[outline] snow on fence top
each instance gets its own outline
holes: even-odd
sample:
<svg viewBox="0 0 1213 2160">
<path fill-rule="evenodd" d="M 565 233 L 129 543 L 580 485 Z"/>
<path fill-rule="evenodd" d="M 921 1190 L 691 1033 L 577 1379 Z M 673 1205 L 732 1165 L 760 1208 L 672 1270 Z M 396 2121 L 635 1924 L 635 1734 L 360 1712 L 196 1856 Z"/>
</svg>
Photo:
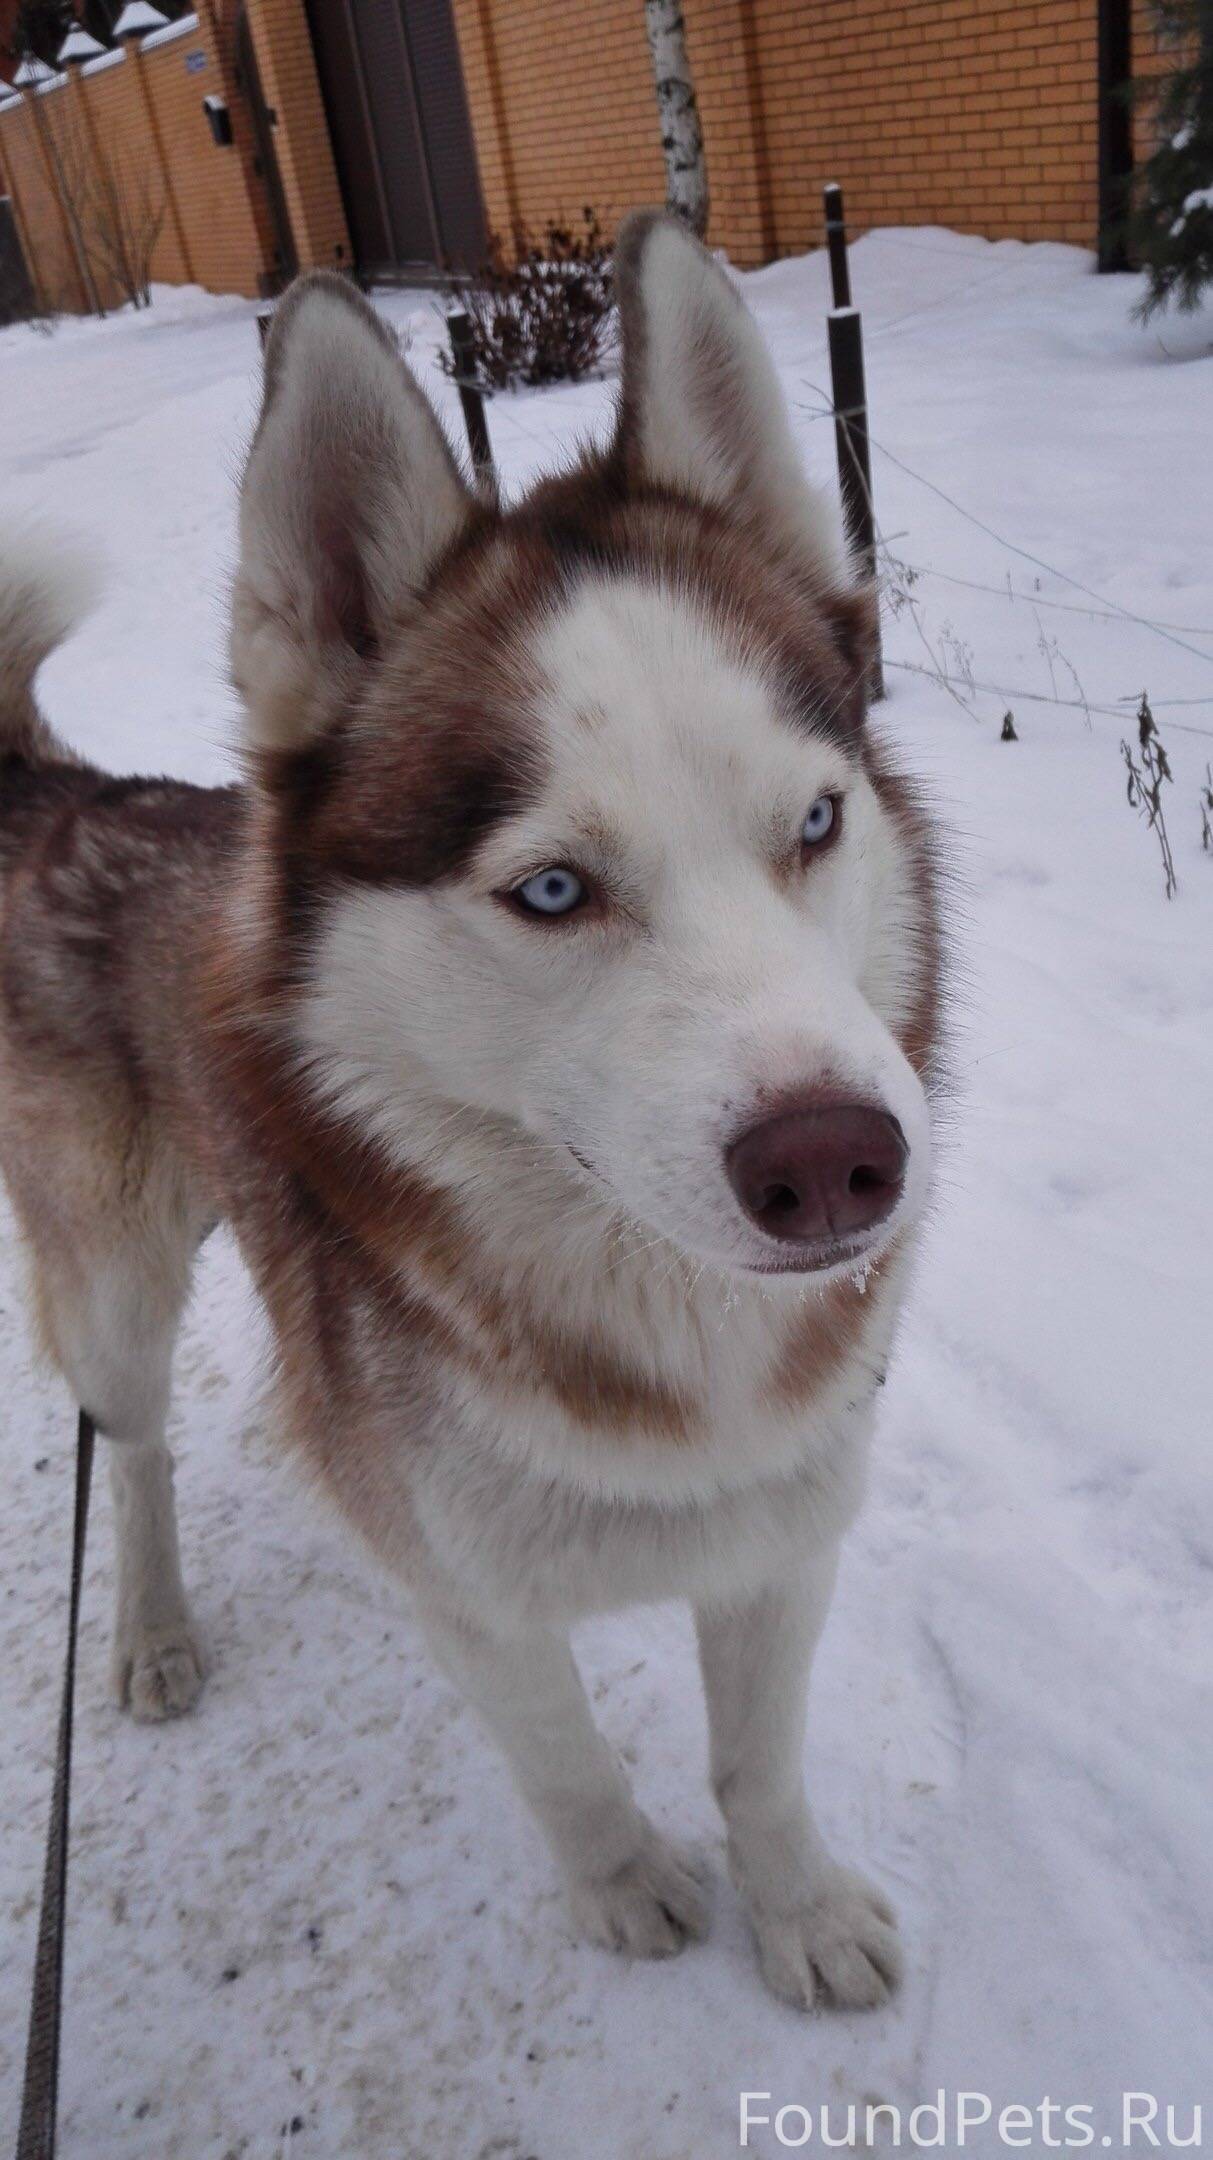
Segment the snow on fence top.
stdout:
<svg viewBox="0 0 1213 2160">
<path fill-rule="evenodd" d="M 150 51 L 199 31 L 199 17 L 192 12 L 147 33 L 138 40 L 143 51 Z M 70 79 L 66 71 L 57 71 L 37 62 L 39 72 L 36 77 L 31 73 L 22 83 L 20 70 L 15 81 L 21 88 L 30 88 L 37 96 L 47 96 L 63 88 Z M 81 76 L 90 77 L 122 64 L 126 57 L 126 45 L 122 44 L 110 50 L 104 50 L 81 64 L 79 70 Z M 0 99 L 0 109 L 14 101 L 11 97 Z M 73 55 L 64 47 L 64 54 L 69 61 Z"/>
</svg>

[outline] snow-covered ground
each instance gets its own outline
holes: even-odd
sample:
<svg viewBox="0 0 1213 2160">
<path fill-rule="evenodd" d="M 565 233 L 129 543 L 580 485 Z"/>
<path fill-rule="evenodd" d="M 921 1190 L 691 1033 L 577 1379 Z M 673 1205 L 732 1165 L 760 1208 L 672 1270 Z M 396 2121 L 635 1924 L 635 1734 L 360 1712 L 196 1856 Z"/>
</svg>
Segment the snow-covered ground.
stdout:
<svg viewBox="0 0 1213 2160">
<path fill-rule="evenodd" d="M 1081 253 L 923 231 L 873 233 L 853 255 L 867 338 L 877 506 L 908 598 L 885 617 L 889 658 L 962 678 L 953 688 L 893 667 L 880 719 L 927 781 L 954 838 L 960 1098 L 926 1255 L 887 1391 L 872 1499 L 850 1546 L 814 1689 L 811 1772 L 827 1830 L 896 1894 L 910 1956 L 904 1991 L 884 2014 L 801 2019 L 762 1992 L 705 1785 L 703 1723 L 687 1616 L 659 1609 L 587 1628 L 580 1644 L 600 1716 L 658 1821 L 697 1846 L 716 1886 L 712 1938 L 673 1966 L 629 1967 L 571 1942 L 551 1868 L 489 1744 L 428 1664 L 394 1586 L 378 1578 L 269 1445 L 257 1397 L 262 1334 L 234 1250 L 212 1243 L 181 1349 L 175 1425 L 186 1570 L 215 1669 L 198 1714 L 162 1730 L 134 1727 L 105 1699 L 111 1527 L 103 1477 L 92 1524 L 82 1640 L 62 2122 L 65 2160 L 711 2160 L 737 2150 L 740 2090 L 807 2105 L 841 2139 L 849 2101 L 913 2104 L 965 2089 L 1002 2103 L 1086 2105 L 1095 2144 L 1120 2148 L 1124 2089 L 1176 2104 L 1178 2134 L 1209 2091 L 1213 2006 L 1209 1241 L 1213 1233 L 1213 858 L 1199 850 L 1198 784 L 1213 750 L 1213 317 L 1134 328 L 1132 280 L 1095 278 Z M 2 495 L 98 533 L 111 561 L 109 598 L 45 674 L 44 697 L 60 729 L 101 761 L 203 778 L 231 772 L 235 711 L 223 674 L 224 583 L 232 560 L 235 478 L 254 407 L 257 342 L 248 305 L 162 291 L 148 316 L 0 334 Z M 0 1379 L 8 1411 L 0 1531 L 0 2139 L 12 2140 L 60 1659 L 71 1477 L 70 1405 L 29 1360 L 7 1216 L 0 1246 Z M 829 475 L 823 265 L 787 261 L 745 280 L 797 406 L 806 458 Z M 511 487 L 605 419 L 610 387 L 495 400 L 493 445 Z M 1155 841 L 1126 805 L 1118 742 L 1143 686 L 1152 694 L 1176 775 L 1166 803 L 1181 889 L 1168 905 Z M 384 301 L 452 422 L 429 301 Z M 1044 564 L 1006 551 L 923 480 Z M 1053 2117 L 1019 2146 L 1085 2134 Z M 963 2149 L 1009 2150 L 988 2124 Z M 998 740 L 1010 704 L 1020 740 Z"/>
</svg>

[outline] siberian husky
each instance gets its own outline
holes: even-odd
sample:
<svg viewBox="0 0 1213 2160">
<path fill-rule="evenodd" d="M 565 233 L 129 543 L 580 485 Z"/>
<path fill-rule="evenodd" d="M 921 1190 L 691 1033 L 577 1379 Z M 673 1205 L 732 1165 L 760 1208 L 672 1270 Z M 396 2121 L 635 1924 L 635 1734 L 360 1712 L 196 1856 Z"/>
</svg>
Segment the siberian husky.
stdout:
<svg viewBox="0 0 1213 2160">
<path fill-rule="evenodd" d="M 137 1718 L 167 1717 L 194 1702 L 203 1662 L 181 1581 L 165 1425 L 173 1342 L 198 1245 L 218 1216 L 230 1220 L 271 1318 L 283 1430 L 356 1531 L 407 1585 L 432 1651 L 494 1733 L 554 1852 L 578 1927 L 599 1944 L 659 1957 L 704 1930 L 703 1886 L 643 1816 L 591 1716 L 567 1639 L 582 1615 L 672 1597 L 694 1605 L 709 1716 L 712 1782 L 768 1984 L 794 2003 L 879 2004 L 900 1970 L 893 1915 L 882 1893 L 827 1852 L 806 1802 L 802 1767 L 807 1669 L 828 1606 L 838 1544 L 860 1502 L 873 1413 L 927 1189 L 941 971 L 930 824 L 864 720 L 875 603 L 850 566 L 835 514 L 805 481 L 770 359 L 728 276 L 676 223 L 652 212 L 628 220 L 617 253 L 623 383 L 612 441 L 506 510 L 470 489 L 390 334 L 350 284 L 323 272 L 299 280 L 275 315 L 261 411 L 243 483 L 231 655 L 247 714 L 248 785 L 214 790 L 100 773 L 57 742 L 32 699 L 35 669 L 78 612 L 73 579 L 22 544 L 0 570 L 0 847 L 6 879 L 0 960 L 0 1158 L 29 1255 L 40 1336 L 109 1448 L 119 1542 L 114 1684 Z"/>
</svg>

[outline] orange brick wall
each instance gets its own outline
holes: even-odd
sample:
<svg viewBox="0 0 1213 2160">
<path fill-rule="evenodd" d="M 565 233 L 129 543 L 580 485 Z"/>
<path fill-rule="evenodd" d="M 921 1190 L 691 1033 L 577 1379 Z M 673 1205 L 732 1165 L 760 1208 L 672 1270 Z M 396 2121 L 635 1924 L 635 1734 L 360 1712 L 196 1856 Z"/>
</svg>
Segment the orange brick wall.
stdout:
<svg viewBox="0 0 1213 2160">
<path fill-rule="evenodd" d="M 87 304 L 87 296 L 81 284 L 69 238 L 47 171 L 35 113 L 28 105 L 7 104 L 0 115 L 0 183 L 11 197 L 19 236 L 40 305 L 46 311 L 75 310 Z"/>
<path fill-rule="evenodd" d="M 351 259 L 350 243 L 303 4 L 303 0 L 250 0 L 249 16 L 265 102 L 277 115 L 275 144 L 288 213 L 300 268 L 349 266 Z"/>
<path fill-rule="evenodd" d="M 776 176 L 771 155 L 772 82 L 766 79 L 771 67 L 769 49 L 765 58 L 753 0 L 688 0 L 684 14 L 705 142 L 712 209 L 709 237 L 740 263 L 750 265 L 771 259 L 781 248 L 776 213 Z M 789 70 L 781 62 L 774 70 L 773 83 L 786 84 Z M 661 200 L 665 189 L 660 183 L 656 199 Z M 647 93 L 653 101 L 651 73 Z"/>
<path fill-rule="evenodd" d="M 745 265 L 815 244 L 820 236 L 820 187 L 829 178 L 843 182 L 851 225 L 937 223 L 987 234 L 1095 243 L 1097 219 L 1096 0 L 683 0 L 704 128 L 712 202 L 711 239 Z M 664 198 L 664 170 L 641 0 L 452 0 L 489 223 L 503 238 L 593 205 L 609 229 L 629 206 Z M 274 234 L 265 193 L 255 171 L 251 117 L 234 78 L 235 0 L 199 0 L 199 23 L 34 101 L 49 133 L 73 124 L 82 97 L 101 139 L 134 164 L 156 163 L 149 97 L 171 174 L 173 197 L 156 252 L 154 275 L 254 295 L 273 258 Z M 275 143 L 299 265 L 349 263 L 350 245 L 302 0 L 247 0 L 264 97 L 277 116 Z M 49 183 L 29 101 L 0 108 L 0 182 L 11 191 L 28 261 L 52 305 L 85 304 L 71 239 Z M 1164 63 L 1147 0 L 1133 0 L 1134 72 L 1148 75 Z M 209 90 L 226 95 L 237 139 L 230 150 L 213 146 L 200 102 Z M 1133 123 L 1138 156 L 1150 147 L 1149 107 Z M 187 72 L 187 55 L 204 54 L 200 72 Z"/>
<path fill-rule="evenodd" d="M 884 0 L 816 0 L 810 9 L 790 0 L 756 0 L 752 11 L 770 170 L 775 251 L 795 251 L 817 241 L 821 230 L 821 184 L 830 179 L 843 182 L 849 219 L 859 228 L 876 224 L 937 223 L 990 235 L 1092 242 L 1097 223 L 1096 0 L 919 0 L 907 6 Z M 715 0 L 693 1 L 689 17 L 692 42 Z"/>
<path fill-rule="evenodd" d="M 508 239 L 519 221 L 538 229 L 547 219 L 578 215 L 583 205 L 592 205 L 610 228 L 631 205 L 664 199 L 664 174 L 649 55 L 640 0 L 478 0 L 452 0 L 490 228 Z"/>
<path fill-rule="evenodd" d="M 81 224 L 87 227 L 87 212 L 78 208 L 91 186 L 78 178 L 84 161 L 102 157 L 131 193 L 165 205 L 152 263 L 152 278 L 169 282 L 194 281 L 212 290 L 256 295 L 269 258 L 265 207 L 251 175 L 252 144 L 247 114 L 232 89 L 213 22 L 206 13 L 179 34 L 85 68 L 45 94 L 0 108 L 0 165 L 14 198 L 25 255 L 47 306 L 73 309 L 88 304 L 69 230 L 65 231 L 62 197 L 52 190 L 45 165 L 48 146 L 65 177 L 67 200 L 77 203 Z M 201 101 L 206 94 L 227 95 L 236 141 L 226 149 L 214 145 Z M 106 282 L 98 254 L 88 248 L 92 278 L 103 304 L 114 304 L 120 295 Z"/>
<path fill-rule="evenodd" d="M 743 264 L 804 248 L 820 236 L 820 188 L 827 179 L 841 180 L 854 226 L 937 222 L 980 233 L 1094 243 L 1097 223 L 1097 0 L 811 0 L 685 0 L 687 36 L 703 120 L 713 207 L 711 238 Z M 664 187 L 654 96 L 640 0 L 453 0 L 490 219 L 502 231 L 593 201 L 610 222 L 626 204 L 662 199 Z M 1134 0 L 1145 40 L 1146 0 Z"/>
</svg>

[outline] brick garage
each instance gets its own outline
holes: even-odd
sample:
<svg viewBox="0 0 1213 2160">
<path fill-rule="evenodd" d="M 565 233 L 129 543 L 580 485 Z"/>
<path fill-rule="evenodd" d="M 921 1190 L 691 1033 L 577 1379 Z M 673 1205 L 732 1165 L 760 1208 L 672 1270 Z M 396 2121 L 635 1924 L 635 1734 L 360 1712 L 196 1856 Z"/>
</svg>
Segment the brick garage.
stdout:
<svg viewBox="0 0 1213 2160">
<path fill-rule="evenodd" d="M 476 254 L 490 230 L 506 237 L 593 205 L 609 228 L 627 206 L 663 198 L 664 176 L 642 0 L 304 0 L 204 0 L 199 12 L 0 106 L 0 181 L 37 286 L 51 305 L 88 305 L 78 246 L 55 183 L 55 132 L 87 130 L 97 156 L 140 161 L 165 188 L 166 212 L 152 267 L 155 277 L 249 294 L 273 290 L 292 269 L 322 263 L 405 276 Z M 1159 58 L 1147 0 L 812 0 L 685 0 L 686 33 L 701 108 L 712 200 L 711 239 L 747 266 L 817 243 L 823 180 L 843 181 L 852 225 L 941 223 L 974 233 L 1095 244 L 1108 183 L 1131 159 L 1130 125 L 1107 85 L 1120 74 L 1150 74 Z M 202 96 L 220 97 L 230 116 L 231 144 L 213 142 Z"/>
</svg>

